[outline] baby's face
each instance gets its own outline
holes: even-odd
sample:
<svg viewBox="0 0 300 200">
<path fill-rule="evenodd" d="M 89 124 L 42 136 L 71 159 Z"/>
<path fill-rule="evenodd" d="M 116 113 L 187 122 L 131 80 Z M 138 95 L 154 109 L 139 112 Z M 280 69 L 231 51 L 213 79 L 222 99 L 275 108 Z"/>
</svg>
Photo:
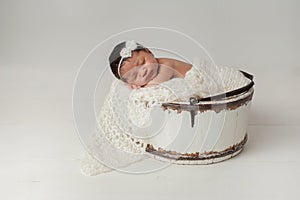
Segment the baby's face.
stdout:
<svg viewBox="0 0 300 200">
<path fill-rule="evenodd" d="M 132 52 L 132 57 L 125 59 L 122 63 L 120 70 L 121 78 L 126 82 L 131 85 L 141 87 L 145 86 L 146 84 L 157 76 L 158 72 L 158 66 L 159 66 L 157 61 L 155 58 L 149 51 L 142 50 L 140 51 L 136 51 Z"/>
</svg>

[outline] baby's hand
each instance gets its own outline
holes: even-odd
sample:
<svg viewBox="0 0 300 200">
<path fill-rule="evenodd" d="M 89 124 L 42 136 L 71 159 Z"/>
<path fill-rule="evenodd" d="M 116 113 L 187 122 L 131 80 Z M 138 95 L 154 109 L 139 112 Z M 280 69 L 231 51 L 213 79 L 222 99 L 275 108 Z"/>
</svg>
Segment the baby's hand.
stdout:
<svg viewBox="0 0 300 200">
<path fill-rule="evenodd" d="M 141 87 L 141 86 L 134 85 L 128 84 L 128 88 L 132 90 L 133 89 L 137 89 Z"/>
<path fill-rule="evenodd" d="M 135 85 L 128 84 L 128 88 L 132 90 L 133 89 L 137 89 L 149 87 L 154 86 L 159 84 L 155 83 L 154 83 L 150 81 L 149 83 L 143 86 Z"/>
</svg>

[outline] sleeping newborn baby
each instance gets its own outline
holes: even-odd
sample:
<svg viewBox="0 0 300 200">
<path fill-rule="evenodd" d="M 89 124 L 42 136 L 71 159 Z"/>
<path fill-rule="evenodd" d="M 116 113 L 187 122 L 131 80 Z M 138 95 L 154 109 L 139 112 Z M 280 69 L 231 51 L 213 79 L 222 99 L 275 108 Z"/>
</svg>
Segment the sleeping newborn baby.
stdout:
<svg viewBox="0 0 300 200">
<path fill-rule="evenodd" d="M 159 90 L 163 94 L 168 87 L 169 93 L 176 94 L 179 100 L 186 100 L 193 96 L 201 99 L 202 98 L 222 93 L 247 84 L 247 79 L 243 78 L 243 74 L 239 71 L 233 68 L 229 68 L 224 66 L 217 66 L 213 63 L 205 60 L 194 59 L 193 64 L 170 58 L 156 58 L 150 50 L 142 45 L 132 40 L 119 43 L 119 44 L 114 47 L 109 57 L 110 67 L 116 78 L 124 82 L 131 89 L 147 88 L 149 92 L 153 94 Z M 151 86 L 155 86 L 160 85 L 157 87 L 148 87 Z M 229 85 L 233 87 L 228 87 Z"/>
<path fill-rule="evenodd" d="M 192 64 L 186 63 L 175 59 L 167 58 L 155 58 L 153 54 L 149 49 L 134 41 L 128 41 L 118 44 L 113 50 L 109 58 L 110 66 L 112 71 L 116 78 L 120 79 L 128 84 L 129 88 L 134 89 L 152 86 L 156 85 L 174 78 L 184 78 L 187 71 L 188 71 L 192 68 Z"/>
</svg>

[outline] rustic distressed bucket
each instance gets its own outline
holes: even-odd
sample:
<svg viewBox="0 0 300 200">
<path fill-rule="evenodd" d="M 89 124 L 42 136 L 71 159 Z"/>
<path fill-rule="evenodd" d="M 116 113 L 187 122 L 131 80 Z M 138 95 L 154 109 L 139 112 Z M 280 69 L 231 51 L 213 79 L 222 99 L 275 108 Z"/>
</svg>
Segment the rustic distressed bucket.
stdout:
<svg viewBox="0 0 300 200">
<path fill-rule="evenodd" d="M 147 154 L 158 160 L 170 162 L 178 164 L 209 164 L 219 162 L 233 157 L 241 152 L 247 140 L 247 135 L 248 117 L 254 90 L 254 85 L 253 76 L 241 70 L 245 78 L 249 79 L 249 83 L 244 86 L 222 94 L 201 99 L 191 97 L 189 102 L 175 102 L 165 103 L 155 111 L 154 120 L 164 116 L 164 124 L 157 134 L 150 138 L 147 142 L 147 146 L 146 150 Z"/>
</svg>

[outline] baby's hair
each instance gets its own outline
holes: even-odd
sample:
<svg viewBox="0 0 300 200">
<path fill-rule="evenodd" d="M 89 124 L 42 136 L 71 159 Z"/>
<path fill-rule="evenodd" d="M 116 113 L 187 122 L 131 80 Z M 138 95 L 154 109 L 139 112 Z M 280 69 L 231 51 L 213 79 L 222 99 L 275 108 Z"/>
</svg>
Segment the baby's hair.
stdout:
<svg viewBox="0 0 300 200">
<path fill-rule="evenodd" d="M 109 61 L 110 67 L 112 72 L 116 78 L 121 79 L 121 77 L 119 76 L 118 69 L 119 63 L 121 59 L 120 53 L 123 48 L 125 47 L 126 43 L 125 41 L 124 41 L 115 46 L 112 51 L 109 57 Z M 145 50 L 146 48 L 141 45 L 137 43 L 138 45 L 138 47 L 135 51 Z M 124 82 L 125 80 L 122 79 Z M 125 58 L 124 60 L 126 60 Z"/>
</svg>

